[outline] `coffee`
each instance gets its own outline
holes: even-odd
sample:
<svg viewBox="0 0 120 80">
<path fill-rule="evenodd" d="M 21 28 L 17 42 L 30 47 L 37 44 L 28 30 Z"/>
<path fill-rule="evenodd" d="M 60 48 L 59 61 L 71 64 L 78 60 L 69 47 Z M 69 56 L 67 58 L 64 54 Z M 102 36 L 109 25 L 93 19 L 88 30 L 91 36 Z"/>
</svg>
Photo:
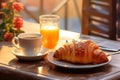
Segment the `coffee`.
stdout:
<svg viewBox="0 0 120 80">
<path fill-rule="evenodd" d="M 39 37 L 33 36 L 29 36 L 27 37 L 22 37 L 25 39 L 34 39 Z"/>
</svg>

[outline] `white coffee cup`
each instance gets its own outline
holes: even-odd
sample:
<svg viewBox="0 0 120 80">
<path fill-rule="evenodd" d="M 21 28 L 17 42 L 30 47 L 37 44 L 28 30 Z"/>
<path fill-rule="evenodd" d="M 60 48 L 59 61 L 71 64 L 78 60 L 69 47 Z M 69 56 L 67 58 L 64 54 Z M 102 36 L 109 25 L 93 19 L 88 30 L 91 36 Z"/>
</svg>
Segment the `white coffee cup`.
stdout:
<svg viewBox="0 0 120 80">
<path fill-rule="evenodd" d="M 19 49 L 20 49 L 23 55 L 28 56 L 34 56 L 38 54 L 39 52 L 40 54 L 41 46 L 42 38 L 41 34 L 33 33 L 22 33 L 17 36 L 19 37 L 14 37 L 12 41 L 13 45 L 14 46 Z"/>
</svg>

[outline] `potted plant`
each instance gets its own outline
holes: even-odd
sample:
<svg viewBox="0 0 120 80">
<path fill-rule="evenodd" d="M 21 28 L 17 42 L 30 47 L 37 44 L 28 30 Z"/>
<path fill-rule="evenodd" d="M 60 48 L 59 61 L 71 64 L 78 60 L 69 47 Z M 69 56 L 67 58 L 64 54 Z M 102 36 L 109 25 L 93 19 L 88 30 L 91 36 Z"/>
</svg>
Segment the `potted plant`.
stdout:
<svg viewBox="0 0 120 80">
<path fill-rule="evenodd" d="M 23 4 L 19 2 L 18 2 L 15 0 L 8 0 L 6 1 L 1 3 L 1 7 L 2 7 L 0 10 L 0 14 L 2 14 L 2 21 L 0 25 L 0 41 L 11 41 L 13 37 L 18 35 L 19 34 L 24 32 L 25 31 L 21 30 L 21 27 L 23 27 L 23 21 L 19 14 L 20 11 L 24 9 Z"/>
</svg>

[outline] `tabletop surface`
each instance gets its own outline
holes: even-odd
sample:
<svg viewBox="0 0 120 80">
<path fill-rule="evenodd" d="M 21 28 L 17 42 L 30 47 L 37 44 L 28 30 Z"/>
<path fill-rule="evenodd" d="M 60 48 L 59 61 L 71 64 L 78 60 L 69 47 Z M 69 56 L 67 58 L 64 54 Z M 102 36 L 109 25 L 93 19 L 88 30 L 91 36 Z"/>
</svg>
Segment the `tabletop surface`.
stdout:
<svg viewBox="0 0 120 80">
<path fill-rule="evenodd" d="M 8 77 L 10 77 L 16 80 L 22 80 L 20 79 L 27 80 L 39 80 L 39 77 L 41 77 L 41 75 L 46 76 L 47 79 L 49 79 L 47 78 L 54 80 L 52 79 L 69 80 L 115 80 L 120 79 L 120 56 L 119 54 L 115 55 L 112 55 L 112 59 L 110 63 L 106 65 L 99 67 L 87 69 L 70 69 L 58 67 L 54 65 L 49 63 L 46 59 L 40 61 L 36 61 L 28 62 L 19 60 L 13 55 L 11 51 L 15 48 L 12 46 L 11 42 L 0 42 L 0 79 L 1 79 L 5 80 L 3 78 L 4 75 L 1 74 L 5 74 L 6 76 L 8 75 L 6 74 L 11 74 Z M 91 36 L 80 35 L 79 33 L 75 33 L 75 32 L 61 30 L 60 33 L 60 38 L 61 40 L 72 39 L 72 38 L 77 39 L 80 37 L 82 39 L 90 39 L 94 41 L 97 43 L 107 40 L 102 38 Z M 23 29 L 27 31 L 25 32 L 32 32 L 39 33 L 39 24 L 34 23 L 24 22 L 24 25 Z M 27 78 L 27 74 L 30 75 L 29 78 Z M 9 71 L 13 72 L 11 73 L 7 72 Z M 26 75 L 26 76 L 23 77 L 22 75 Z M 46 79 L 43 78 L 43 80 L 46 80 Z M 16 76 L 12 76 L 13 73 L 13 75 L 16 74 L 14 75 Z M 109 53 L 111 53 L 110 51 Z"/>
</svg>

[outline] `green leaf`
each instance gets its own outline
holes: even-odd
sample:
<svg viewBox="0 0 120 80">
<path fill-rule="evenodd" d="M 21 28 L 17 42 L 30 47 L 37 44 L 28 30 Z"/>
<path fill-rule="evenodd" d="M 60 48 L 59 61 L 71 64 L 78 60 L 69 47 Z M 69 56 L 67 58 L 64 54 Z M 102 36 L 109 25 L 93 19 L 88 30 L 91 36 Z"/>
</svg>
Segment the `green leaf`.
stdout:
<svg viewBox="0 0 120 80">
<path fill-rule="evenodd" d="M 4 31 L 0 31 L 1 35 L 0 33 L 0 41 L 3 41 L 5 39 L 3 37 L 5 33 Z"/>
<path fill-rule="evenodd" d="M 15 30 L 15 34 L 17 37 L 20 33 L 24 33 L 24 31 L 23 30 L 17 31 L 19 30 Z"/>
<path fill-rule="evenodd" d="M 5 27 L 5 23 L 1 23 L 3 24 L 0 24 L 0 29 L 4 29 Z"/>
<path fill-rule="evenodd" d="M 22 30 L 20 30 L 20 33 L 24 33 L 24 31 Z"/>
</svg>

